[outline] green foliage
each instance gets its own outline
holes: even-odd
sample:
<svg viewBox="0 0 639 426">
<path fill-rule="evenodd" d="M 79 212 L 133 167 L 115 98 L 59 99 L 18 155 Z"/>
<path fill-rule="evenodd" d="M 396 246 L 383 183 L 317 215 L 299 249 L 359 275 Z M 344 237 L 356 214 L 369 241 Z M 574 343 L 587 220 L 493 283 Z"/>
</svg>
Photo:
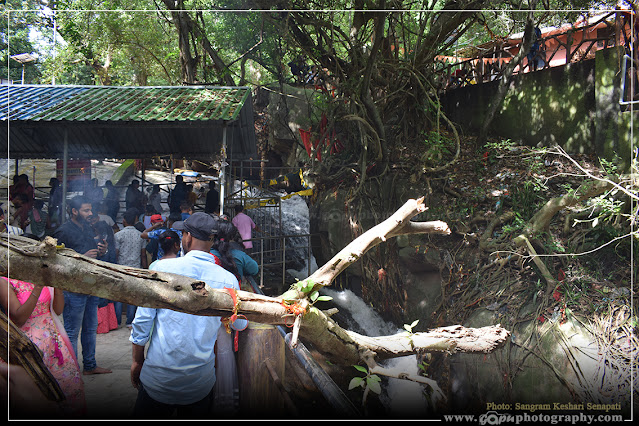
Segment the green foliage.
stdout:
<svg viewBox="0 0 639 426">
<path fill-rule="evenodd" d="M 535 175 L 538 174 L 543 174 L 545 170 L 545 166 L 544 157 L 547 153 L 547 149 L 543 148 L 540 149 L 536 149 L 533 154 L 528 156 L 523 159 L 528 168 L 531 174 Z"/>
<path fill-rule="evenodd" d="M 413 334 L 413 329 L 419 322 L 419 320 L 415 320 L 414 322 L 409 325 L 408 324 L 404 324 L 404 328 L 409 334 Z"/>
<path fill-rule="evenodd" d="M 538 207 L 541 202 L 545 201 L 545 192 L 547 188 L 543 182 L 539 178 L 533 177 L 532 180 L 526 180 L 523 184 L 513 187 L 510 192 L 512 201 L 512 208 L 517 213 L 519 222 L 525 222 L 530 219 Z M 518 222 L 517 226 L 522 225 Z"/>
<path fill-rule="evenodd" d="M 428 366 L 429 368 L 429 363 L 425 360 L 422 361 L 422 362 L 418 364 L 418 368 L 421 370 L 420 373 L 421 375 L 426 376 L 427 376 Z"/>
<path fill-rule="evenodd" d="M 502 229 L 504 234 L 518 235 L 524 230 L 527 223 L 522 217 L 520 212 L 517 211 L 514 218 L 508 223 L 503 225 Z M 516 202 L 512 204 L 517 205 Z"/>
<path fill-rule="evenodd" d="M 125 4 L 118 0 L 106 0 L 97 5 L 90 0 L 61 0 L 56 3 L 56 21 L 58 30 L 65 43 L 57 43 L 56 57 L 46 62 L 46 79 L 67 84 L 145 85 L 174 85 L 180 81 L 179 57 L 176 37 L 171 32 L 171 26 L 154 11 L 155 5 L 145 0 L 136 0 Z"/>
<path fill-rule="evenodd" d="M 433 130 L 423 134 L 425 147 L 425 151 L 421 159 L 430 165 L 439 164 L 442 160 L 450 157 L 454 154 L 455 148 L 455 142 L 445 134 L 439 133 Z"/>
<path fill-rule="evenodd" d="M 354 368 L 360 372 L 364 373 L 366 375 L 363 377 L 354 377 L 350 382 L 348 388 L 350 390 L 360 387 L 366 391 L 367 389 L 377 394 L 381 394 L 381 378 L 375 374 L 371 374 L 366 368 L 358 365 L 353 365 Z M 364 395 L 366 396 L 367 392 L 365 392 Z"/>
<path fill-rule="evenodd" d="M 415 346 L 413 341 L 412 338 L 414 334 L 413 332 L 413 328 L 419 323 L 419 320 L 415 320 L 415 321 L 410 324 L 411 325 L 405 324 L 403 326 L 406 331 L 408 335 L 409 342 L 412 348 L 416 347 Z"/>
<path fill-rule="evenodd" d="M 607 175 L 611 177 L 619 177 L 619 172 L 617 164 L 621 164 L 621 159 L 616 152 L 613 160 L 609 161 L 604 158 L 600 158 L 599 160 L 602 168 Z"/>
<path fill-rule="evenodd" d="M 0 75 L 3 79 L 7 78 L 19 84 L 22 80 L 23 65 L 10 57 L 17 54 L 28 53 L 40 57 L 37 46 L 31 36 L 32 30 L 40 28 L 44 29 L 51 24 L 48 18 L 37 11 L 42 9 L 40 2 L 36 0 L 19 1 L 15 0 L 7 0 L 1 10 L 0 19 L 0 47 L 2 55 L 0 59 Z M 40 59 L 33 62 L 26 63 L 24 67 L 24 83 L 29 84 L 36 84 L 40 82 L 41 68 Z"/>
<path fill-rule="evenodd" d="M 508 138 L 501 140 L 490 140 L 486 142 L 484 146 L 487 150 L 492 151 L 507 151 L 511 149 L 516 146 L 515 142 Z"/>
<path fill-rule="evenodd" d="M 332 297 L 328 296 L 321 296 L 318 290 L 314 290 L 315 284 L 312 280 L 307 279 L 299 281 L 292 285 L 290 289 L 280 296 L 285 302 L 290 304 L 299 300 L 299 292 L 303 293 L 310 301 L 309 309 L 316 310 L 316 309 L 313 305 L 318 302 L 323 302 L 332 300 Z"/>
</svg>

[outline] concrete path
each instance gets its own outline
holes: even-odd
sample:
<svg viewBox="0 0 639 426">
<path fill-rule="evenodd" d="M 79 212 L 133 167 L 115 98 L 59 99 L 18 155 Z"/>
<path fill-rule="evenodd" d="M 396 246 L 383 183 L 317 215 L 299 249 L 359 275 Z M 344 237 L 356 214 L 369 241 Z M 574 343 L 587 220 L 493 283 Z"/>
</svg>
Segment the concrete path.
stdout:
<svg viewBox="0 0 639 426">
<path fill-rule="evenodd" d="M 129 341 L 130 329 L 122 325 L 118 329 L 102 334 L 97 334 L 96 357 L 98 366 L 112 370 L 111 374 L 87 375 L 83 376 L 88 413 L 88 417 L 94 419 L 126 419 L 130 417 L 137 395 L 137 391 L 131 384 L 130 376 L 131 360 L 131 349 L 132 345 Z M 82 366 L 82 357 L 79 353 L 80 366 Z"/>
</svg>

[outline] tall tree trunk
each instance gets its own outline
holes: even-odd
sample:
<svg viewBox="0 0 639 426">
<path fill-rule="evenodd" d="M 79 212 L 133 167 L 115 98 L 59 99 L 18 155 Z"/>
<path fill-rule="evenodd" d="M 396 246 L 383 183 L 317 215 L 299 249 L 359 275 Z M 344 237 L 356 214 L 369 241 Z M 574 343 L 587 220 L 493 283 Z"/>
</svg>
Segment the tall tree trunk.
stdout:
<svg viewBox="0 0 639 426">
<path fill-rule="evenodd" d="M 198 59 L 192 57 L 190 40 L 192 36 L 201 40 L 202 46 L 205 51 L 213 61 L 220 82 L 225 85 L 230 86 L 235 86 L 235 83 L 229 72 L 228 68 L 210 42 L 207 35 L 197 22 L 193 20 L 187 9 L 185 9 L 183 0 L 163 0 L 165 5 L 171 12 L 179 37 L 179 46 L 183 77 L 185 82 L 190 83 L 195 83 L 197 78 L 197 67 L 199 63 Z"/>
<path fill-rule="evenodd" d="M 196 82 L 197 66 L 197 59 L 192 57 L 190 38 L 192 29 L 191 22 L 188 16 L 188 12 L 184 10 L 184 4 L 183 0 L 162 0 L 171 14 L 173 23 L 178 33 L 178 43 L 180 55 L 180 60 L 182 79 L 184 82 L 192 84 Z"/>
<path fill-rule="evenodd" d="M 500 79 L 497 91 L 493 98 L 475 143 L 476 147 L 482 147 L 485 143 L 488 135 L 488 131 L 497 112 L 501 107 L 508 91 L 511 81 L 512 83 L 514 69 L 520 64 L 529 51 L 533 41 L 534 35 L 534 30 L 533 11 L 537 5 L 537 0 L 532 0 L 530 6 L 531 10 L 529 12 L 522 42 L 519 51 L 507 65 L 504 70 Z"/>
</svg>

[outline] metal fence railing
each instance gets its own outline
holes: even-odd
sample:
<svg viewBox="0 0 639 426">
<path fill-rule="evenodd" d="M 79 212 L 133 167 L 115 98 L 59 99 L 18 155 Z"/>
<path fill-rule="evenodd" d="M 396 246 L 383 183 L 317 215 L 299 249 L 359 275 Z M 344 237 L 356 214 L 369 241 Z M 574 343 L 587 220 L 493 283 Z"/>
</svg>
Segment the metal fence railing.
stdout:
<svg viewBox="0 0 639 426">
<path fill-rule="evenodd" d="M 515 69 L 513 74 L 525 73 L 593 58 L 597 50 L 618 46 L 624 47 L 627 53 L 637 56 L 636 43 L 638 28 L 630 22 L 637 17 L 627 11 L 609 12 L 579 27 L 572 27 L 564 31 L 552 33 L 538 39 L 540 48 L 533 57 L 525 59 Z M 459 60 L 447 57 L 435 60 L 437 88 L 441 91 L 445 91 L 474 84 L 480 84 L 501 78 L 506 66 L 520 48 L 520 44 L 514 44 L 501 41 L 484 48 L 475 47 L 476 53 Z"/>
<path fill-rule="evenodd" d="M 281 270 L 281 283 L 280 290 L 286 287 L 287 268 L 287 263 L 291 267 L 291 261 L 287 262 L 287 239 L 289 242 L 288 251 L 295 250 L 299 253 L 305 253 L 304 260 L 306 264 L 306 273 L 308 277 L 312 274 L 312 234 L 294 234 L 290 235 L 284 235 L 257 237 L 252 240 L 259 248 L 252 252 L 251 256 L 258 264 L 260 268 L 260 287 L 264 286 L 265 280 L 265 268 L 274 271 Z M 297 244 L 291 245 L 290 240 L 304 240 L 307 242 L 302 245 Z"/>
</svg>

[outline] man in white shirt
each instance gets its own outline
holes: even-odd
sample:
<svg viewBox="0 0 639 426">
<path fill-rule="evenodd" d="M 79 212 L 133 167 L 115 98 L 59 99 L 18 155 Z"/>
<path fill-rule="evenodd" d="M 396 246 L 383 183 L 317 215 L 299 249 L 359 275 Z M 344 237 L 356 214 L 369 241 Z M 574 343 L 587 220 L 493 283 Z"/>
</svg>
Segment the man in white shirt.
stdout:
<svg viewBox="0 0 639 426">
<path fill-rule="evenodd" d="M 135 208 L 131 208 L 123 214 L 123 226 L 125 227 L 114 235 L 116 252 L 117 264 L 138 268 L 147 268 L 147 260 L 145 251 L 146 241 L 141 238 L 141 232 L 133 226 L 137 223 L 137 212 Z M 130 327 L 136 312 L 137 306 L 128 304 L 127 309 L 127 316 L 126 325 Z M 114 302 L 117 320 L 119 326 L 122 314 L 122 302 Z"/>
</svg>

